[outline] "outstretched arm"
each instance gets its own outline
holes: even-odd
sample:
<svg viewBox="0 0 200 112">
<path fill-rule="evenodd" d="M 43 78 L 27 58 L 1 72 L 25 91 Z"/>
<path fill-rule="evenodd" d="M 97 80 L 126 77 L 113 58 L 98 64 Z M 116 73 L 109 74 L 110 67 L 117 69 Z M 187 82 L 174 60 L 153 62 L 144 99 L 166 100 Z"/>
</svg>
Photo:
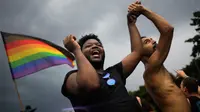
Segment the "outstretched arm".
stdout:
<svg viewBox="0 0 200 112">
<path fill-rule="evenodd" d="M 81 89 L 89 91 L 93 89 L 95 89 L 99 87 L 99 78 L 97 73 L 93 66 L 90 63 L 84 55 L 81 50 L 79 45 L 76 41 L 74 36 L 70 35 L 63 41 L 66 48 L 75 55 L 76 60 L 77 64 L 78 71 L 69 76 L 68 80 L 67 78 L 66 88 L 68 88 L 73 91 L 72 92 L 76 93 L 77 91 L 77 90 Z"/>
<path fill-rule="evenodd" d="M 135 12 L 134 9 L 134 5 L 137 4 L 141 4 L 141 2 L 137 1 L 136 2 L 130 5 L 129 4 L 128 11 L 129 12 L 127 16 L 128 27 L 130 38 L 131 48 L 131 52 L 135 51 L 136 52 L 141 52 L 142 50 L 141 38 L 140 34 L 136 25 L 137 18 L 139 17 L 140 13 L 141 12 Z"/>
<path fill-rule="evenodd" d="M 141 41 L 140 34 L 135 23 L 138 15 L 135 14 L 137 13 L 134 13 L 132 9 L 132 5 L 130 5 L 129 8 L 129 12 L 127 16 L 128 26 L 130 37 L 131 49 L 131 53 L 122 60 L 123 70 L 125 71 L 123 71 L 125 75 L 125 77 L 128 77 L 134 70 L 140 61 L 142 54 L 142 45 Z"/>
<path fill-rule="evenodd" d="M 143 8 L 142 13 L 145 16 L 150 20 L 152 21 L 159 31 L 160 33 L 160 37 L 157 47 L 156 45 L 156 50 L 151 56 L 148 61 L 150 65 L 157 67 L 160 65 L 162 65 L 168 55 L 170 48 L 173 37 L 173 31 L 174 29 L 164 18 L 157 14 L 153 12 L 152 11 L 145 8 Z"/>
</svg>

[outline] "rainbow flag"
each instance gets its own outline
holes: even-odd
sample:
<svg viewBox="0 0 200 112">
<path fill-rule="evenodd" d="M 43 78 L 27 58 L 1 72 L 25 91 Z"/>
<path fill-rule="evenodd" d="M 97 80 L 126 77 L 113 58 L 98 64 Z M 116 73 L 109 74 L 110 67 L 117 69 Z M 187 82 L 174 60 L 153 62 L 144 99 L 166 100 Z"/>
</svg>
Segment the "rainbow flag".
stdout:
<svg viewBox="0 0 200 112">
<path fill-rule="evenodd" d="M 17 34 L 13 34 L 9 33 L 1 32 L 5 48 L 9 63 L 13 79 L 17 79 L 26 76 L 44 69 L 50 67 L 63 64 L 67 64 L 71 67 L 74 67 L 74 61 L 75 59 L 73 55 L 69 52 L 63 48 L 53 43 L 43 39 L 35 37 L 25 35 Z"/>
</svg>

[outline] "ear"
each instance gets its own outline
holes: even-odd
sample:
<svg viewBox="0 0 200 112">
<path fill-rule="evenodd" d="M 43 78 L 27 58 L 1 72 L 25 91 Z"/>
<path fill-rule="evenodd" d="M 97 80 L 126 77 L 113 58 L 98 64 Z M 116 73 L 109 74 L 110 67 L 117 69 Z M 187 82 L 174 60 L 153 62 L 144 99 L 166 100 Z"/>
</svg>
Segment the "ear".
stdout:
<svg viewBox="0 0 200 112">
<path fill-rule="evenodd" d="M 184 92 L 187 92 L 188 94 L 188 90 L 185 86 L 184 88 Z"/>
</svg>

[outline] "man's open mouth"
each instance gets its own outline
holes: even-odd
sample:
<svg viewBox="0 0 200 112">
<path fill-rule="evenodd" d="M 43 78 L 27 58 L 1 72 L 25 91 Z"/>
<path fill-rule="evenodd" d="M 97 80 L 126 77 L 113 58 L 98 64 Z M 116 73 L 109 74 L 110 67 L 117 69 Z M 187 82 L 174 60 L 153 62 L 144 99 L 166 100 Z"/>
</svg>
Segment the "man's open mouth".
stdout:
<svg viewBox="0 0 200 112">
<path fill-rule="evenodd" d="M 153 44 L 153 49 L 156 49 L 157 45 L 157 43 L 155 41 Z"/>
<path fill-rule="evenodd" d="M 100 55 L 100 51 L 98 50 L 93 50 L 92 52 L 92 56 L 95 57 L 99 57 Z"/>
</svg>

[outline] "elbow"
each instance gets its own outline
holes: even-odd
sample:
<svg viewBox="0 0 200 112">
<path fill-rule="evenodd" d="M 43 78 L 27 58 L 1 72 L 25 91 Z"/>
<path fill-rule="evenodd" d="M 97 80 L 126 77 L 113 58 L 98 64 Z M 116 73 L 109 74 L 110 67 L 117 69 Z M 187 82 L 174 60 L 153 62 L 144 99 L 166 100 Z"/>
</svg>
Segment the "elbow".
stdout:
<svg viewBox="0 0 200 112">
<path fill-rule="evenodd" d="M 136 49 L 131 48 L 131 53 L 135 53 L 133 54 L 136 55 L 142 56 L 144 51 L 143 52 L 143 47 L 142 46 L 138 46 L 138 48 Z"/>
<path fill-rule="evenodd" d="M 162 34 L 167 35 L 172 35 L 174 31 L 174 27 L 170 25 L 167 26 L 166 25 L 162 32 Z"/>
<path fill-rule="evenodd" d="M 169 32 L 173 33 L 174 31 L 174 27 L 170 25 L 167 27 L 167 32 L 168 32 L 171 33 Z"/>
</svg>

